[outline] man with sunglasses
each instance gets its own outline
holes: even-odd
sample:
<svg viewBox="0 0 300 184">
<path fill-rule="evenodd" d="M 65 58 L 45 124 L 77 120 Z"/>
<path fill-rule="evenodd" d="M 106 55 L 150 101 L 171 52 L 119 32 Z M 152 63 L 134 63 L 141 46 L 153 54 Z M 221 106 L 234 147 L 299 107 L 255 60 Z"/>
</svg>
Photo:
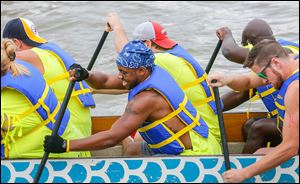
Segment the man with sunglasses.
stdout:
<svg viewBox="0 0 300 184">
<path fill-rule="evenodd" d="M 288 160 L 299 153 L 299 62 L 295 62 L 295 59 L 288 54 L 276 41 L 268 40 L 263 40 L 253 47 L 244 63 L 244 67 L 248 67 L 257 75 L 250 75 L 239 76 L 210 75 L 208 81 L 217 80 L 217 83 L 211 83 L 212 86 L 218 86 L 218 87 L 226 85 L 235 90 L 242 90 L 259 87 L 268 83 L 272 84 L 278 91 L 275 103 L 278 111 L 277 121 L 277 125 L 282 127 L 282 142 L 277 146 L 273 148 L 261 148 L 255 153 L 266 154 L 264 157 L 252 165 L 240 170 L 233 169 L 225 172 L 223 175 L 224 182 L 228 182 L 239 183 L 246 179 L 247 179 L 273 168 Z"/>
<path fill-rule="evenodd" d="M 267 118 L 250 118 L 244 123 L 242 131 L 245 142 L 245 146 L 242 152 L 245 153 L 254 153 L 257 149 L 268 146 L 274 147 L 280 143 L 282 139 L 281 137 L 281 133 L 276 126 L 276 120 L 277 112 L 274 100 L 277 94 L 276 89 L 271 85 L 266 85 L 254 89 L 238 91 L 231 91 L 222 96 L 222 98 L 224 105 L 224 111 L 226 111 L 234 108 L 246 101 L 250 99 L 249 108 L 251 103 L 259 99 L 261 99 L 269 113 Z M 236 42 L 233 37 L 230 29 L 226 27 L 219 28 L 216 33 L 219 39 L 223 40 L 222 49 L 222 53 L 229 61 L 240 64 L 244 62 L 251 48 L 263 39 L 275 40 L 272 29 L 268 23 L 261 19 L 253 19 L 245 27 L 242 34 L 242 43 L 243 47 L 240 47 Z M 298 44 L 281 39 L 276 41 L 297 59 L 299 56 L 299 46 Z"/>
</svg>

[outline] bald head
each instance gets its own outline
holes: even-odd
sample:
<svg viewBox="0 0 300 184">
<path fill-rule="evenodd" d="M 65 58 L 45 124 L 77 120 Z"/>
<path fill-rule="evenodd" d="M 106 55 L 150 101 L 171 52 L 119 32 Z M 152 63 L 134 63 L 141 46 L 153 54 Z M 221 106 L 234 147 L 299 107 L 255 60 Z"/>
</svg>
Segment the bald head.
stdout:
<svg viewBox="0 0 300 184">
<path fill-rule="evenodd" d="M 253 19 L 247 24 L 243 31 L 242 38 L 242 44 L 246 46 L 247 42 L 252 44 L 253 45 L 264 39 L 268 39 L 275 40 L 274 35 L 273 37 L 273 32 L 269 24 L 265 21 L 261 19 Z"/>
</svg>

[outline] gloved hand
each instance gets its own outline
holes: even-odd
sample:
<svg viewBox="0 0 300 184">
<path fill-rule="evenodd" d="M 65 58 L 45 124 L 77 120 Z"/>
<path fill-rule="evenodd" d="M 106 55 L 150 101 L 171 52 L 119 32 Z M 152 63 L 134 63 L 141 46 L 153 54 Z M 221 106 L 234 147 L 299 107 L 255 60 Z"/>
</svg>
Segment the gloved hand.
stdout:
<svg viewBox="0 0 300 184">
<path fill-rule="evenodd" d="M 89 72 L 84 68 L 80 65 L 75 63 L 71 65 L 69 69 L 70 70 L 75 70 L 75 80 L 77 81 L 81 81 L 87 79 L 89 76 Z"/>
<path fill-rule="evenodd" d="M 44 145 L 44 150 L 45 152 L 58 153 L 62 153 L 66 152 L 67 144 L 67 140 L 65 140 L 59 136 L 58 135 L 54 136 L 49 135 L 45 136 Z"/>
</svg>

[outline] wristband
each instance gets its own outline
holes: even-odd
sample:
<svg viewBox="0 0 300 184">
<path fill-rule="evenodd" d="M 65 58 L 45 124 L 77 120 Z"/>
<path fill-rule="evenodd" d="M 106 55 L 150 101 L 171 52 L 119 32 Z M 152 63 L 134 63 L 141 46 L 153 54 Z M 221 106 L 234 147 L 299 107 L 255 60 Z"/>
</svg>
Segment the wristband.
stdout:
<svg viewBox="0 0 300 184">
<path fill-rule="evenodd" d="M 70 140 L 67 140 L 66 151 L 67 152 L 69 152 L 70 146 Z"/>
</svg>

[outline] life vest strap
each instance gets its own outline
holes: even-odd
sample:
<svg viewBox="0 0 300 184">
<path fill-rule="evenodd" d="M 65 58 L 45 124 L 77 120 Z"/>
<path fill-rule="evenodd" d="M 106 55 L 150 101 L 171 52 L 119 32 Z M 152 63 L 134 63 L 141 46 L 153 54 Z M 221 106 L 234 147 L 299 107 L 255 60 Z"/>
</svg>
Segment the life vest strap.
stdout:
<svg viewBox="0 0 300 184">
<path fill-rule="evenodd" d="M 299 48 L 295 46 L 291 45 L 286 45 L 288 46 L 282 46 L 286 48 L 287 48 L 294 54 L 299 54 Z"/>
<path fill-rule="evenodd" d="M 30 135 L 41 128 L 41 127 L 45 126 L 49 123 L 51 122 L 50 120 L 49 118 L 43 121 L 37 126 L 30 131 L 26 134 L 25 134 L 21 137 L 24 138 L 26 136 Z M 53 111 L 52 115 L 55 117 L 59 111 L 61 104 L 58 102 L 57 106 L 56 106 L 54 111 Z M 55 119 L 54 121 L 52 121 L 54 123 L 55 123 Z M 18 139 L 17 137 L 16 139 Z"/>
<path fill-rule="evenodd" d="M 273 111 L 268 113 L 267 117 L 270 118 L 271 118 L 278 114 L 278 110 L 277 109 L 273 110 Z"/>
<path fill-rule="evenodd" d="M 185 90 L 189 88 L 197 85 L 201 83 L 207 79 L 207 74 L 205 73 L 201 76 L 203 77 L 198 78 L 195 80 L 191 82 L 181 86 L 182 89 Z M 193 104 L 197 106 L 199 106 L 207 103 L 211 101 L 215 100 L 213 95 L 209 97 L 201 100 L 199 100 L 194 103 Z M 211 90 L 210 88 L 211 94 L 213 94 Z"/>
<path fill-rule="evenodd" d="M 250 102 L 254 102 L 255 101 L 271 94 L 276 91 L 274 87 L 271 88 L 261 93 L 259 93 L 254 96 L 250 99 Z"/>
<path fill-rule="evenodd" d="M 181 86 L 183 90 L 184 90 L 197 85 L 204 81 L 207 77 L 207 74 L 206 73 L 201 76 L 203 77 L 197 78 L 197 79 L 193 81 L 188 83 Z"/>
<path fill-rule="evenodd" d="M 56 82 L 61 80 L 66 79 L 69 77 L 69 73 L 67 72 L 65 72 L 55 77 L 51 78 L 47 80 L 46 81 L 47 84 L 50 85 Z"/>
<path fill-rule="evenodd" d="M 211 96 L 211 97 L 196 101 L 193 103 L 195 106 L 200 106 L 204 104 L 208 104 L 207 103 L 214 100 L 213 96 Z"/>
<path fill-rule="evenodd" d="M 250 112 L 250 108 L 252 103 L 258 100 L 263 98 L 264 97 L 269 95 L 276 91 L 274 87 L 271 88 L 261 93 L 259 93 L 255 95 L 252 98 L 253 93 L 253 89 L 249 90 L 249 96 L 250 100 L 247 112 L 247 117 L 249 120 L 250 114 L 249 116 Z M 273 111 L 269 114 L 267 115 L 271 117 L 277 114 L 277 111 L 275 110 Z"/>
<path fill-rule="evenodd" d="M 284 111 L 286 109 L 285 106 L 283 106 L 276 101 L 275 102 L 276 107 Z"/>
<path fill-rule="evenodd" d="M 46 85 L 45 89 L 41 97 L 35 105 L 26 111 L 22 113 L 17 117 L 20 119 L 21 119 L 33 112 L 37 110 L 35 109 L 37 109 L 42 105 L 41 102 L 45 102 L 44 101 L 49 91 L 49 87 L 50 86 Z"/>
<path fill-rule="evenodd" d="M 254 89 L 252 88 L 253 89 L 249 89 L 249 99 L 251 99 L 253 97 L 254 93 Z"/>
<path fill-rule="evenodd" d="M 169 144 L 175 140 L 176 140 L 180 143 L 182 144 L 182 143 L 179 138 L 180 137 L 186 133 L 194 128 L 198 123 L 200 118 L 200 114 L 198 112 L 197 115 L 193 122 L 185 127 L 185 128 L 182 129 L 178 132 L 176 134 L 172 133 L 172 136 L 165 140 L 157 144 L 148 144 L 149 147 L 153 149 L 161 148 L 162 147 L 168 144 Z"/>
<path fill-rule="evenodd" d="M 88 89 L 81 88 L 80 90 L 76 90 L 76 92 L 74 89 L 71 95 L 71 97 L 73 97 L 78 96 L 82 94 L 90 93 L 93 91 L 91 89 L 87 88 Z M 64 99 L 64 96 L 61 96 L 57 99 L 61 100 Z"/>
<path fill-rule="evenodd" d="M 44 102 L 44 101 L 40 99 L 38 100 L 41 105 L 43 108 L 47 113 L 48 119 L 49 119 L 53 122 L 55 122 L 55 119 L 52 115 L 49 108 Z"/>
<path fill-rule="evenodd" d="M 277 124 L 276 125 L 277 129 L 280 133 L 282 136 L 282 132 L 280 128 L 280 122 L 284 122 L 284 119 L 282 117 L 281 118 L 279 114 L 277 117 Z"/>
<path fill-rule="evenodd" d="M 54 124 L 55 122 L 55 118 L 54 118 L 58 112 L 60 108 L 61 104 L 58 102 L 53 112 L 51 114 L 48 107 L 44 102 L 45 99 L 50 89 L 48 85 L 46 85 L 45 89 L 42 95 L 42 96 L 35 105 L 28 110 L 23 113 L 20 114 L 13 117 L 12 118 L 12 123 L 16 128 L 12 131 L 17 131 L 17 127 L 16 125 L 21 119 L 25 117 L 31 113 L 35 111 L 41 106 L 44 108 L 47 113 L 48 117 L 47 119 L 43 121 L 43 122 L 26 134 L 23 134 L 22 131 L 22 126 L 18 126 L 20 127 L 19 129 L 16 137 L 13 135 L 16 133 L 9 133 L 9 129 L 5 134 L 5 136 L 3 140 L 2 140 L 6 146 L 5 146 L 8 150 L 11 149 L 10 142 L 10 141 L 15 142 L 15 139 L 22 138 L 23 138 L 26 136 L 31 134 L 43 126 L 49 123 L 50 121 L 51 120 Z M 9 127 L 11 123 L 10 117 L 9 116 L 8 120 Z"/>
<path fill-rule="evenodd" d="M 2 131 L 2 129 L 1 130 L 1 135 L 3 135 L 3 139 L 1 140 L 1 144 L 3 144 L 5 149 L 5 153 L 4 154 L 6 158 L 8 157 L 8 153 L 11 148 L 10 142 L 16 143 L 15 142 L 14 137 L 16 130 L 17 132 L 16 126 L 17 128 L 16 122 L 18 122 L 19 121 L 18 116 L 8 116 L 7 120 L 5 121 L 8 123 L 8 127 L 7 132 Z M 20 136 L 22 136 L 22 127 L 20 127 L 20 128 L 17 135 Z M 10 129 L 11 125 L 15 125 L 13 130 Z M 2 128 L 2 126 L 0 127 Z"/>
<path fill-rule="evenodd" d="M 72 92 L 72 96 L 77 96 L 81 94 L 91 93 L 90 92 L 92 91 L 89 89 L 79 89 L 81 90 L 77 90 Z"/>
<path fill-rule="evenodd" d="M 148 131 L 148 130 L 153 128 L 160 124 L 163 124 L 161 123 L 165 122 L 170 119 L 177 115 L 184 109 L 185 109 L 185 105 L 187 104 L 188 100 L 187 96 L 185 96 L 184 101 L 180 103 L 178 108 L 174 111 L 161 119 L 154 122 L 146 126 L 139 128 L 140 133 L 141 132 L 145 132 Z"/>
</svg>

